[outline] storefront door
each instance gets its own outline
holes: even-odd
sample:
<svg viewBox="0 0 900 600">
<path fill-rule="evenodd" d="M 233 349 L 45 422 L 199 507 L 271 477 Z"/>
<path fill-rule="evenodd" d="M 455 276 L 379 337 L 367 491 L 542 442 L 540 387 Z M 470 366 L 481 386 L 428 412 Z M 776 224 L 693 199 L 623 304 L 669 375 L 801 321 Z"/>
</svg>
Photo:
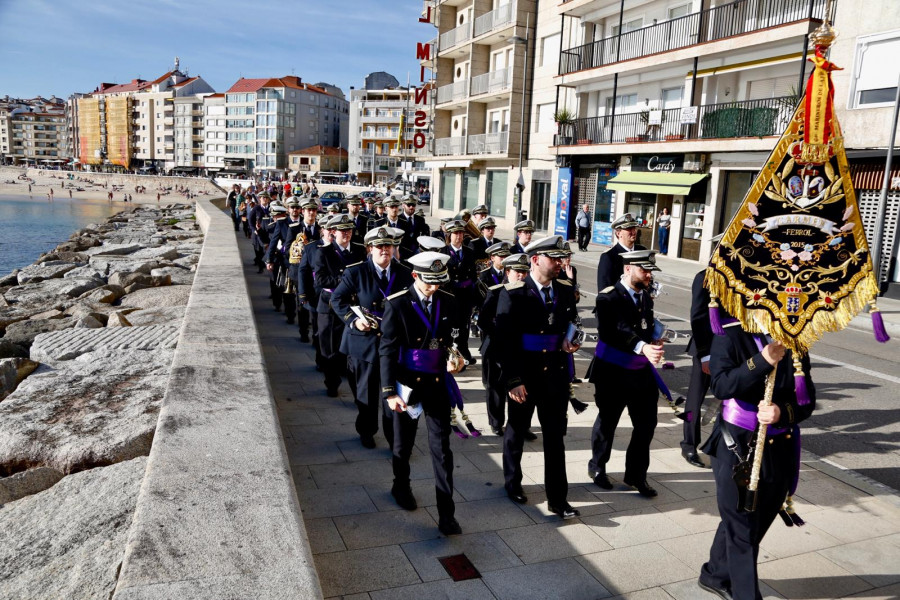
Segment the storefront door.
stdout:
<svg viewBox="0 0 900 600">
<path fill-rule="evenodd" d="M 536 230 L 547 230 L 549 221 L 549 211 L 551 183 L 548 181 L 534 181 L 531 197 L 530 210 L 528 217 L 534 221 Z"/>
</svg>

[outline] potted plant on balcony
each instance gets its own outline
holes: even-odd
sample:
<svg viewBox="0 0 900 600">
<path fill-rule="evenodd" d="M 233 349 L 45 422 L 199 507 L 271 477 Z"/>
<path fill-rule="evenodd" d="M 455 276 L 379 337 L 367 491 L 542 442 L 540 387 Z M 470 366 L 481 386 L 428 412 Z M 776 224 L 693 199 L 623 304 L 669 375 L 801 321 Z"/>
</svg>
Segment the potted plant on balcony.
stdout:
<svg viewBox="0 0 900 600">
<path fill-rule="evenodd" d="M 557 145 L 571 145 L 573 142 L 573 126 L 575 119 L 574 115 L 567 107 L 561 107 L 554 113 L 553 118 L 557 125 L 558 134 L 557 135 Z"/>
</svg>

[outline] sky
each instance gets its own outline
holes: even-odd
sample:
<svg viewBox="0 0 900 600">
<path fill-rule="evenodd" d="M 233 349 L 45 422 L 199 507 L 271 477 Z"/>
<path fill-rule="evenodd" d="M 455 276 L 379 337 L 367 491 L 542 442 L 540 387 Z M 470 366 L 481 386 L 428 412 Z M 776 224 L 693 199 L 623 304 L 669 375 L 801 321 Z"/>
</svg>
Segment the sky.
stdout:
<svg viewBox="0 0 900 600">
<path fill-rule="evenodd" d="M 423 8 L 421 0 L 0 0 L 0 96 L 27 98 L 36 96 L 64 98 L 74 92 L 92 92 L 101 82 L 124 83 L 136 78 L 152 81 L 173 68 L 175 55 L 191 76 L 201 75 L 218 93 L 226 90 L 240 78 L 275 77 L 294 74 L 307 83 L 327 82 L 341 87 L 349 99 L 349 86 L 363 87 L 365 75 L 376 70 L 391 73 L 405 86 L 408 72 L 413 86 L 419 82 L 416 43 L 432 39 L 436 33 L 432 25 L 417 22 Z"/>
</svg>

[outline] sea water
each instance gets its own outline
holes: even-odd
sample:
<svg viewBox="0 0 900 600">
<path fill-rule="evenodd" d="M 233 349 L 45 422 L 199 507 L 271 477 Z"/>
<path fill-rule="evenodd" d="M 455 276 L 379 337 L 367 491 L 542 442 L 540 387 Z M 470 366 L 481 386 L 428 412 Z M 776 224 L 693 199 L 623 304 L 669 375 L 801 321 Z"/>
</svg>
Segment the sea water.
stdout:
<svg viewBox="0 0 900 600">
<path fill-rule="evenodd" d="M 125 204 L 119 202 L 111 203 L 104 199 L 80 199 L 58 198 L 49 201 L 44 195 L 24 196 L 0 195 L 0 275 L 5 275 L 14 269 L 23 267 L 34 262 L 41 253 L 51 250 L 60 243 L 68 240 L 72 233 L 90 223 L 100 223 L 110 216 L 122 210 Z"/>
</svg>

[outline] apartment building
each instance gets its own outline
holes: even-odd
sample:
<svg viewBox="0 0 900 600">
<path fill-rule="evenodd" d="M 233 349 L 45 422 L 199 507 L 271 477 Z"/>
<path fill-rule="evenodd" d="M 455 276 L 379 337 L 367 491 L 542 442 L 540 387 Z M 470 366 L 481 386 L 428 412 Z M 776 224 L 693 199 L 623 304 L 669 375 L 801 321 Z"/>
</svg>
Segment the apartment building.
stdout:
<svg viewBox="0 0 900 600">
<path fill-rule="evenodd" d="M 294 151 L 289 153 L 289 169 L 292 174 L 300 175 L 301 177 L 314 176 L 321 173 L 346 173 L 348 165 L 348 154 L 347 149 L 317 145 L 309 148 Z"/>
<path fill-rule="evenodd" d="M 151 81 L 136 79 L 124 84 L 103 83 L 87 98 L 78 99 L 79 157 L 80 162 L 93 168 L 116 165 L 125 169 L 172 171 L 176 165 L 175 142 L 175 98 L 196 97 L 215 92 L 200 76 L 190 77 L 179 70 L 179 62 L 176 57 L 174 69 Z"/>
<path fill-rule="evenodd" d="M 78 152 L 79 136 L 78 100 L 89 96 L 89 94 L 83 93 L 73 93 L 66 99 L 64 111 L 65 119 L 65 127 L 61 143 L 61 156 L 66 159 L 68 163 L 73 164 L 77 161 Z"/>
<path fill-rule="evenodd" d="M 32 99 L 18 99 L 7 96 L 0 100 L 0 163 L 43 165 L 55 165 L 65 162 L 62 152 L 65 129 L 65 111 L 64 102 L 54 97 L 45 99 L 39 96 Z"/>
<path fill-rule="evenodd" d="M 197 174 L 205 167 L 204 150 L 204 131 L 205 125 L 204 114 L 204 95 L 191 95 L 193 96 L 176 97 L 172 99 L 174 110 L 174 172 Z"/>
<path fill-rule="evenodd" d="M 203 157 L 205 173 L 209 174 L 224 171 L 227 167 L 225 162 L 227 126 L 225 99 L 225 93 L 216 93 L 205 96 L 203 100 L 204 125 L 203 130 Z"/>
<path fill-rule="evenodd" d="M 329 84 L 307 84 L 294 75 L 278 78 L 239 79 L 225 94 L 226 138 L 225 162 L 227 170 L 282 175 L 288 168 L 288 154 L 296 150 L 319 144 L 347 147 L 348 137 L 347 127 L 349 104 L 340 89 Z"/>
<path fill-rule="evenodd" d="M 433 69 L 435 85 L 432 158 L 427 165 L 432 168 L 433 208 L 440 216 L 449 216 L 483 203 L 502 227 L 511 227 L 518 219 L 519 211 L 528 207 L 525 196 L 521 205 L 516 189 L 516 184 L 528 158 L 529 121 L 533 110 L 525 110 L 532 97 L 533 66 L 535 51 L 536 2 L 532 0 L 438 0 L 425 3 L 425 12 L 430 15 L 439 35 L 431 42 L 430 59 L 422 63 Z"/>
<path fill-rule="evenodd" d="M 422 109 L 416 106 L 413 97 L 414 91 L 401 86 L 395 77 L 385 72 L 376 72 L 367 75 L 363 89 L 351 88 L 349 126 L 350 137 L 349 170 L 360 181 L 367 184 L 384 184 L 395 179 L 408 170 L 410 179 L 418 183 L 427 183 L 431 174 L 430 170 L 426 170 L 422 159 L 427 156 L 427 148 L 415 149 L 414 138 L 416 133 L 415 112 Z M 404 136 L 400 136 L 401 120 L 405 129 Z"/>
<path fill-rule="evenodd" d="M 568 0 L 557 6 L 562 46 L 558 70 L 559 108 L 567 109 L 554 142 L 560 161 L 557 184 L 571 202 L 553 207 L 556 232 L 570 231 L 577 207 L 587 202 L 594 214 L 593 243 L 612 245 L 611 220 L 628 211 L 641 220 L 640 241 L 649 247 L 658 248 L 655 218 L 665 208 L 672 216 L 668 255 L 704 262 L 711 252 L 713 237 L 724 231 L 770 151 L 791 118 L 810 71 L 806 58 L 809 53 L 808 36 L 825 16 L 826 0 L 652 0 L 624 3 L 617 0 Z"/>
</svg>

